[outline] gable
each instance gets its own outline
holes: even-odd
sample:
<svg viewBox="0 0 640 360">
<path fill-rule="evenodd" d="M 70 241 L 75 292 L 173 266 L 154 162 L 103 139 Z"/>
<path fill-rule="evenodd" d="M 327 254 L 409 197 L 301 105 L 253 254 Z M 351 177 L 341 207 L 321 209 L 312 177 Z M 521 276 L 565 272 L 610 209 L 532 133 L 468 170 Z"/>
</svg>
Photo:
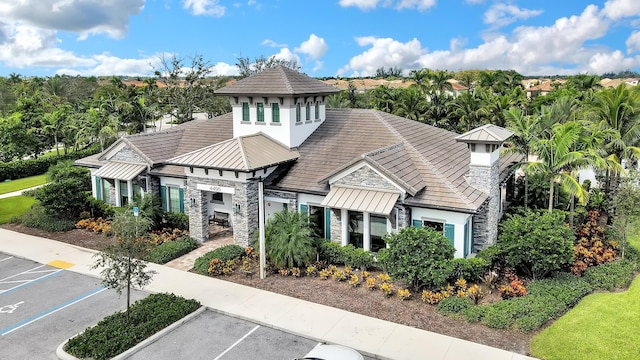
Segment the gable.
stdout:
<svg viewBox="0 0 640 360">
<path fill-rule="evenodd" d="M 125 145 L 125 146 L 120 149 L 116 152 L 110 156 L 107 156 L 107 160 L 113 161 L 113 160 L 125 162 L 138 163 L 147 163 L 142 157 L 138 155 L 136 151 Z"/>
<path fill-rule="evenodd" d="M 391 180 L 376 171 L 367 164 L 360 162 L 336 175 L 329 180 L 330 185 L 341 185 L 362 188 L 368 188 L 383 189 L 385 190 L 406 192 L 403 188 L 396 184 Z"/>
</svg>

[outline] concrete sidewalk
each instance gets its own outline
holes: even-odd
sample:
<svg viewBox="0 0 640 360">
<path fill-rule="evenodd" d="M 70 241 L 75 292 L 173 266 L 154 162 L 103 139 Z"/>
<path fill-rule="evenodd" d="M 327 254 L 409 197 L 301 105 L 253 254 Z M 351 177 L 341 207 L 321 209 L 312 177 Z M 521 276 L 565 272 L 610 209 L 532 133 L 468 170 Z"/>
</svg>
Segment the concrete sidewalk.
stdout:
<svg viewBox="0 0 640 360">
<path fill-rule="evenodd" d="M 0 195 L 0 199 L 5 198 L 11 197 L 20 196 L 22 195 L 24 191 L 36 189 L 41 187 L 45 185 L 45 184 L 41 185 L 40 185 L 33 187 L 12 192 L 1 194 Z"/>
<path fill-rule="evenodd" d="M 155 264 L 149 264 L 157 272 L 151 284 L 144 289 L 151 292 L 167 292 L 198 300 L 203 305 L 226 314 L 323 342 L 342 344 L 356 349 L 367 356 L 383 359 L 485 360 L 515 360 L 534 359 L 523 355 L 451 337 L 385 321 L 298 299 Z M 75 264 L 67 270 L 98 277 L 99 270 L 89 268 L 94 262 L 94 251 L 55 241 L 15 232 L 0 228 L 0 251 L 16 256 L 44 263 L 59 260 Z"/>
</svg>

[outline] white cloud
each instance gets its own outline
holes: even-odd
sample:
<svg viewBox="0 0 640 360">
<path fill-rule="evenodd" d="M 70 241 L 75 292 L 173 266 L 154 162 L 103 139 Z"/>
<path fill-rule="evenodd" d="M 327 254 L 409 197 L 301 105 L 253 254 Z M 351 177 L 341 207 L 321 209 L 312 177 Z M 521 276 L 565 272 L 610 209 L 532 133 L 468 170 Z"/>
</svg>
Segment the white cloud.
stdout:
<svg viewBox="0 0 640 360">
<path fill-rule="evenodd" d="M 634 31 L 629 37 L 626 41 L 627 51 L 629 54 L 640 51 L 640 31 Z"/>
<path fill-rule="evenodd" d="M 226 7 L 219 4 L 219 0 L 183 0 L 183 9 L 190 9 L 193 15 L 205 15 L 210 16 L 219 17 L 223 17 L 226 11 Z"/>
<path fill-rule="evenodd" d="M 212 66 L 210 75 L 213 76 L 231 76 L 238 75 L 239 73 L 237 66 L 221 62 L 219 62 Z"/>
<path fill-rule="evenodd" d="M 397 66 L 404 69 L 426 68 L 455 70 L 470 69 L 513 69 L 525 75 L 541 75 L 614 72 L 640 67 L 640 56 L 627 57 L 620 51 L 585 44 L 605 36 L 612 25 L 611 21 L 596 5 L 588 5 L 580 15 L 560 18 L 552 25 L 535 27 L 529 26 L 518 27 L 509 35 L 495 33 L 483 43 L 475 48 L 461 49 L 460 39 L 451 39 L 450 49 L 429 52 L 415 39 L 405 44 L 393 39 L 368 37 L 356 39 L 357 44 L 368 49 L 352 58 L 349 63 L 339 70 L 337 75 L 372 75 L 377 68 Z M 640 50 L 640 36 L 636 30 L 627 41 L 628 48 L 636 51 Z"/>
<path fill-rule="evenodd" d="M 640 16 L 640 2 L 637 0 L 610 0 L 605 3 L 604 9 L 602 11 L 603 15 L 613 20 L 617 20 L 622 18 L 629 17 Z"/>
<path fill-rule="evenodd" d="M 326 52 L 328 50 L 328 46 L 323 38 L 319 37 L 312 33 L 307 41 L 302 42 L 300 46 L 294 49 L 293 51 L 309 55 L 312 59 L 317 60 L 323 56 Z"/>
<path fill-rule="evenodd" d="M 145 0 L 113 0 L 109 1 L 97 0 L 21 0 L 17 1 L 6 2 L 0 6 L 0 20 L 10 24 L 19 23 L 45 29 L 78 33 L 82 39 L 91 34 L 105 33 L 114 38 L 122 38 L 127 33 L 129 24 L 129 16 L 138 15 L 144 7 Z"/>
<path fill-rule="evenodd" d="M 484 22 L 491 25 L 496 28 L 505 26 L 518 20 L 522 20 L 537 16 L 542 14 L 543 10 L 531 10 L 517 7 L 516 5 L 504 3 L 496 3 L 487 10 L 484 15 Z"/>
<path fill-rule="evenodd" d="M 365 11 L 375 9 L 379 5 L 382 7 L 393 7 L 399 10 L 404 9 L 410 9 L 415 8 L 419 10 L 426 10 L 436 5 L 436 0 L 396 0 L 398 1 L 390 0 L 340 0 L 339 5 L 343 7 L 356 7 Z"/>
<path fill-rule="evenodd" d="M 265 40 L 261 42 L 261 45 L 265 45 L 271 47 L 279 47 L 277 48 L 283 47 L 287 47 L 287 44 L 279 44 L 274 41 L 269 39 L 265 39 Z"/>
<path fill-rule="evenodd" d="M 281 48 L 279 52 L 273 55 L 271 55 L 277 59 L 298 63 L 296 64 L 301 64 L 301 62 L 300 57 L 296 54 L 292 52 L 287 48 Z"/>
<path fill-rule="evenodd" d="M 415 38 L 409 42 L 403 43 L 390 38 L 361 37 L 356 39 L 357 44 L 362 47 L 371 46 L 368 50 L 354 57 L 350 60 L 349 65 L 339 70 L 338 75 L 342 75 L 350 71 L 359 76 L 367 76 L 375 74 L 376 70 L 381 67 L 397 67 L 406 69 L 415 67 L 416 63 L 425 52 L 421 47 L 420 42 Z"/>
</svg>

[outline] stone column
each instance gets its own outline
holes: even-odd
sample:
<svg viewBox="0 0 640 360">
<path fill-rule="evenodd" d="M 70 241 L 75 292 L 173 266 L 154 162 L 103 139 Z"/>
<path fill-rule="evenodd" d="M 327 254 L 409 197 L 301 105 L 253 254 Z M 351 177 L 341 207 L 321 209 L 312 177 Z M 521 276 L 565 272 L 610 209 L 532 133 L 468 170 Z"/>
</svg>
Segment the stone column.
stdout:
<svg viewBox="0 0 640 360">
<path fill-rule="evenodd" d="M 472 185 L 478 189 L 488 194 L 488 198 L 479 210 L 478 214 L 474 216 L 474 220 L 473 224 L 475 237 L 474 242 L 476 250 L 480 250 L 494 244 L 497 239 L 499 217 L 500 215 L 500 195 L 499 172 L 499 162 L 495 161 L 491 166 L 487 166 L 471 165 L 469 175 Z"/>
</svg>

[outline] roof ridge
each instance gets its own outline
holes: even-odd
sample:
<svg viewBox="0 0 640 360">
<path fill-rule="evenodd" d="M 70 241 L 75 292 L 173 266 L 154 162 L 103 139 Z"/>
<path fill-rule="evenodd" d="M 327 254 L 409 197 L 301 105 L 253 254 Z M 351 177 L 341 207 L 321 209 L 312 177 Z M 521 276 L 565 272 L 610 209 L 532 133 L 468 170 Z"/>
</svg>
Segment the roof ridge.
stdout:
<svg viewBox="0 0 640 360">
<path fill-rule="evenodd" d="M 279 71 L 283 77 L 283 82 L 286 87 L 288 91 L 293 92 L 293 88 L 289 79 L 288 75 L 285 70 L 285 67 L 281 65 L 279 65 L 278 68 Z"/>
<path fill-rule="evenodd" d="M 143 152 L 136 146 L 130 141 L 128 137 L 122 137 L 122 142 L 123 142 L 127 145 L 132 148 L 132 150 L 144 160 L 147 162 L 147 165 L 153 165 L 154 161 L 151 159 Z"/>
<path fill-rule="evenodd" d="M 418 157 L 436 176 L 439 179 L 461 199 L 466 205 L 471 206 L 476 206 L 466 196 L 443 175 L 435 167 L 435 166 L 419 152 L 415 148 L 412 144 L 408 141 L 390 124 L 380 115 L 380 111 L 375 111 L 371 110 L 374 112 L 374 116 L 385 126 L 398 138 L 400 139 L 407 149 L 407 151 Z M 410 120 L 406 119 L 408 121 L 414 121 Z"/>
<path fill-rule="evenodd" d="M 236 138 L 236 142 L 238 145 L 241 157 L 245 167 L 247 168 L 251 168 L 249 162 L 245 149 L 244 142 L 244 135 L 240 137 Z"/>
</svg>

